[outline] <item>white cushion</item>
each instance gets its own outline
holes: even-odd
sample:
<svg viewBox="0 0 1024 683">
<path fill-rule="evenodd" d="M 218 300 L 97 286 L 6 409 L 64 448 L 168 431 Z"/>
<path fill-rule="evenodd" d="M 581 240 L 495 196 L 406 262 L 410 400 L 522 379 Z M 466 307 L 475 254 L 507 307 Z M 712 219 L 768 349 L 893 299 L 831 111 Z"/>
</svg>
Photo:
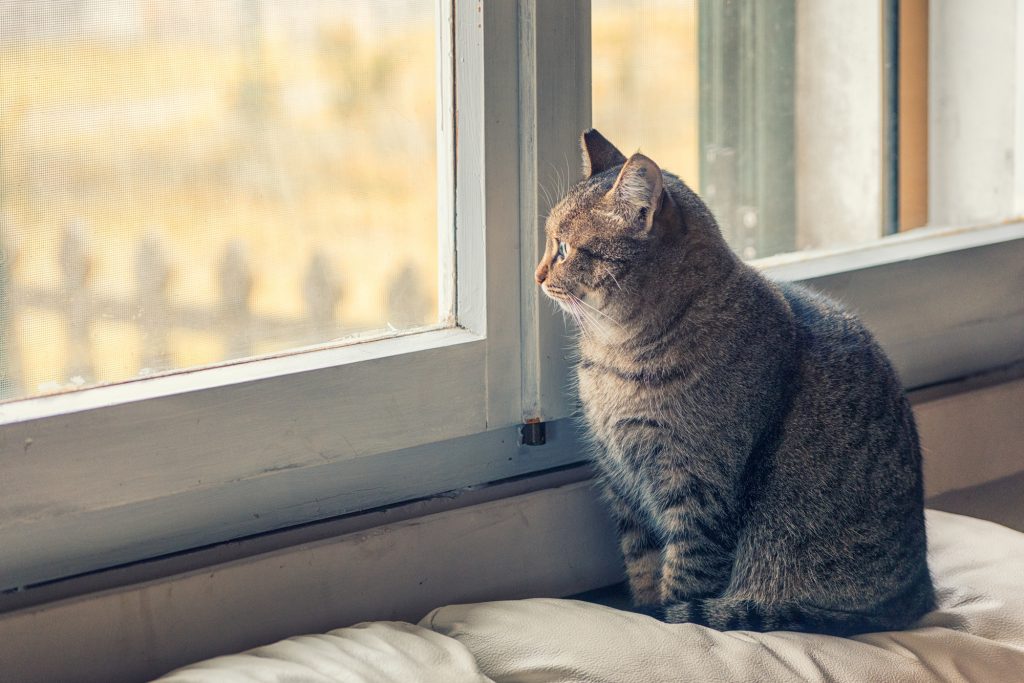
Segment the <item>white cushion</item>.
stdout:
<svg viewBox="0 0 1024 683">
<path fill-rule="evenodd" d="M 652 683 L 666 681 L 850 681 L 975 681 L 1024 682 L 1024 535 L 989 522 L 929 510 L 928 514 L 930 559 L 941 606 L 913 630 L 863 635 L 850 639 L 792 633 L 721 632 L 690 624 L 667 625 L 645 616 L 573 600 L 540 599 L 448 606 L 432 611 L 416 626 L 399 622 L 366 623 L 320 635 L 298 636 L 236 655 L 215 658 L 177 670 L 160 679 L 163 683 L 314 683 L 521 682 Z"/>
<path fill-rule="evenodd" d="M 238 654 L 213 658 L 175 671 L 159 679 L 163 683 L 484 683 L 491 680 L 481 674 L 472 656 L 459 642 L 426 629 L 402 622 L 373 622 L 331 631 L 327 634 L 298 636 Z"/>
<path fill-rule="evenodd" d="M 783 632 L 721 632 L 691 624 L 665 624 L 645 616 L 573 600 L 537 599 L 442 607 L 428 614 L 420 624 L 462 642 L 476 658 L 482 672 L 497 682 L 659 683 L 665 681 L 833 681 L 838 682 L 891 681 L 1024 681 L 1024 535 L 990 522 L 928 510 L 929 553 L 940 605 L 913 630 L 862 635 L 851 639 Z"/>
</svg>

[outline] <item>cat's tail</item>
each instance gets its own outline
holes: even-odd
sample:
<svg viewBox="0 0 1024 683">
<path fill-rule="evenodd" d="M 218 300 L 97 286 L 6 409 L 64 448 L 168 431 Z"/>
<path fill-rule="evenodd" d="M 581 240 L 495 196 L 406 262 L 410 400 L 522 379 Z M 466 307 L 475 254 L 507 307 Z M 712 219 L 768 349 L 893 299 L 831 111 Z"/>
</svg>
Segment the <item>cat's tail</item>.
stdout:
<svg viewBox="0 0 1024 683">
<path fill-rule="evenodd" d="M 766 604 L 747 599 L 722 597 L 724 598 L 705 598 L 672 604 L 661 608 L 660 618 L 669 623 L 695 623 L 719 630 L 794 631 L 846 636 L 869 632 L 902 629 L 910 625 L 913 620 L 908 623 L 907 614 L 868 614 L 827 609 L 809 605 L 793 603 Z"/>
</svg>

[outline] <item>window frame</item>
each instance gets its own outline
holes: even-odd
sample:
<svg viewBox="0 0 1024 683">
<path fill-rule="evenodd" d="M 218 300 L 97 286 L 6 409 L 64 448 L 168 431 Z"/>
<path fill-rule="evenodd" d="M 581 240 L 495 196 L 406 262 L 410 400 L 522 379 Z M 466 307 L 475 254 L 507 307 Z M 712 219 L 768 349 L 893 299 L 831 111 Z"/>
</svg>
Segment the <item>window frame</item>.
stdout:
<svg viewBox="0 0 1024 683">
<path fill-rule="evenodd" d="M 450 209 L 439 208 L 440 249 L 453 246 L 454 282 L 446 282 L 442 266 L 442 292 L 454 290 L 455 327 L 182 372 L 0 405 L 0 470 L 0 544 L 7 550 L 0 559 L 0 590 L 42 582 L 443 490 L 538 469 L 535 459 L 521 457 L 515 426 L 523 421 L 523 366 L 536 371 L 566 362 L 560 357 L 541 361 L 534 346 L 523 356 L 522 310 L 532 311 L 535 328 L 553 316 L 526 301 L 537 294 L 520 283 L 531 254 L 520 259 L 520 148 L 533 143 L 521 136 L 519 87 L 521 54 L 518 24 L 530 4 L 440 0 L 437 18 L 443 135 L 441 187 L 454 193 Z M 406 467 L 410 451 L 431 447 L 456 453 L 439 460 L 441 479 L 403 470 L 415 485 L 397 488 L 388 483 L 396 466 Z M 587 117 L 573 114 L 561 149 L 575 149 L 575 136 Z M 564 101 L 572 107 L 589 97 L 589 77 Z M 491 466 L 484 472 L 463 462 L 473 456 Z M 478 458 L 480 448 L 492 448 L 500 458 Z M 552 335 L 552 324 L 532 338 Z M 543 464 L 560 464 L 556 456 Z"/>
<path fill-rule="evenodd" d="M 444 152 L 458 161 L 451 183 L 454 233 L 445 229 L 445 208 L 441 207 L 441 248 L 451 245 L 457 265 L 452 303 L 458 327 L 181 373 L 0 405 L 0 546 L 0 590 L 14 588 L 583 461 L 587 449 L 568 418 L 575 412 L 563 318 L 539 296 L 531 275 L 543 247 L 545 201 L 563 168 L 571 179 L 579 167 L 578 136 L 590 123 L 590 0 L 568 2 L 455 0 L 441 3 L 439 63 L 453 65 L 449 88 L 454 146 Z M 929 228 L 831 255 L 796 255 L 759 264 L 770 277 L 805 282 L 838 296 L 863 316 L 893 357 L 909 389 L 947 381 L 1024 360 L 1024 303 L 1011 295 L 1024 258 L 1024 222 L 956 229 Z M 520 444 L 519 423 L 546 422 L 546 444 L 532 447 Z M 922 305 L 916 294 L 942 292 L 952 305 Z"/>
</svg>

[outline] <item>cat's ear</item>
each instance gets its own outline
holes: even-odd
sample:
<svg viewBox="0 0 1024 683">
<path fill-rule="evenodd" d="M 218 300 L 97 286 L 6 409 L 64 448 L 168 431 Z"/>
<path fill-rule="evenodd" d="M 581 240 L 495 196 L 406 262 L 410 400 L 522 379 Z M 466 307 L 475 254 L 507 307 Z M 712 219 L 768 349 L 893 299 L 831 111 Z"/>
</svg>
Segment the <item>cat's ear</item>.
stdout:
<svg viewBox="0 0 1024 683">
<path fill-rule="evenodd" d="M 664 188 L 664 182 L 661 170 L 654 161 L 637 152 L 626 161 L 609 193 L 617 209 L 634 229 L 645 232 L 651 228 L 655 214 L 659 208 Z"/>
<path fill-rule="evenodd" d="M 581 141 L 583 168 L 583 178 L 588 179 L 593 175 L 622 164 L 626 161 L 626 157 L 596 129 L 590 129 L 582 134 Z"/>
</svg>

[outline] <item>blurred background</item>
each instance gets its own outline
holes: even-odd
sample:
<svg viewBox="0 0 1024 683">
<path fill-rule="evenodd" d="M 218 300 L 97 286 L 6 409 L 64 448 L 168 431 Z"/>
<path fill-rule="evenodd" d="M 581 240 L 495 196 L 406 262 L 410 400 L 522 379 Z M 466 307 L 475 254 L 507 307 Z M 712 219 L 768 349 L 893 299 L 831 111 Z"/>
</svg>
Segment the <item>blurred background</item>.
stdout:
<svg viewBox="0 0 1024 683">
<path fill-rule="evenodd" d="M 627 154 L 640 149 L 698 191 L 715 215 L 729 243 L 745 260 L 848 248 L 925 225 L 929 218 L 929 96 L 929 80 L 950 81 L 939 50 L 929 53 L 929 0 L 592 0 L 593 123 Z M 937 28 L 954 21 L 948 6 L 966 3 L 939 3 Z M 932 115 L 955 115 L 947 97 L 933 102 Z M 959 221 L 967 218 L 933 206 L 931 219 Z"/>
<path fill-rule="evenodd" d="M 438 323 L 435 8 L 432 0 L 0 0 L 0 315 L 2 394 L 10 398 L 295 348 L 356 335 L 380 334 Z"/>
</svg>

